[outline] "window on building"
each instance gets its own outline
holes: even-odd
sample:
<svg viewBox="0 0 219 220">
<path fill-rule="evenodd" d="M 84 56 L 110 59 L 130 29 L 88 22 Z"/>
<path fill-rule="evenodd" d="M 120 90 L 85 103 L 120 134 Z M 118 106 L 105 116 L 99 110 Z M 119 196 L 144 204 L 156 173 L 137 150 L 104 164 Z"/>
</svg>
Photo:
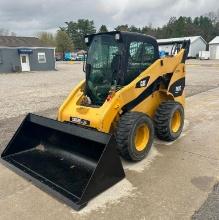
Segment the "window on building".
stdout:
<svg viewBox="0 0 219 220">
<path fill-rule="evenodd" d="M 38 54 L 38 62 L 41 63 L 46 63 L 46 57 L 44 52 L 42 53 L 43 52 L 39 53 Z"/>
<path fill-rule="evenodd" d="M 27 61 L 26 56 L 21 56 L 21 59 L 22 63 L 27 63 Z"/>
</svg>

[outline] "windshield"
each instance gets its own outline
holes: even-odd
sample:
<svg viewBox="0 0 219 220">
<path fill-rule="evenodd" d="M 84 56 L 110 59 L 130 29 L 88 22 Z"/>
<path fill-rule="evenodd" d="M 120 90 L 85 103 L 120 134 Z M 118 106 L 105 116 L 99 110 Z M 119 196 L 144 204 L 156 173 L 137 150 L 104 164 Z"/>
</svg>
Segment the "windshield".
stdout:
<svg viewBox="0 0 219 220">
<path fill-rule="evenodd" d="M 121 44 L 115 40 L 115 35 L 98 35 L 94 37 L 88 50 L 87 65 L 86 71 L 87 77 L 87 95 L 91 98 L 92 104 L 100 105 L 105 101 L 112 86 L 112 85 L 116 84 L 117 76 L 119 69 L 119 67 L 121 56 L 119 52 L 121 51 Z"/>
</svg>

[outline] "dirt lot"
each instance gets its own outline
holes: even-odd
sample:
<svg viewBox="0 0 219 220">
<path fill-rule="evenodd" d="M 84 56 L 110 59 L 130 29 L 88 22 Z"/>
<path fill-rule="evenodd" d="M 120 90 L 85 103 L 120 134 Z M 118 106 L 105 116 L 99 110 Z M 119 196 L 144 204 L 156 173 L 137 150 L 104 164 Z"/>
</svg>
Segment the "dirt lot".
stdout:
<svg viewBox="0 0 219 220">
<path fill-rule="evenodd" d="M 194 61 L 190 60 L 187 64 L 187 101 L 185 129 L 180 139 L 173 143 L 167 143 L 156 140 L 153 149 L 148 158 L 138 164 L 130 164 L 123 161 L 126 174 L 126 179 L 91 201 L 85 209 L 78 213 L 50 196 L 15 174 L 0 164 L 0 219 L 78 219 L 188 219 L 192 216 L 196 219 L 209 219 L 217 214 L 219 198 L 218 194 L 219 164 L 219 138 L 218 134 L 219 116 L 219 62 L 213 61 Z M 47 72 L 38 72 L 14 74 L 0 74 L 0 153 L 27 112 L 35 112 L 45 116 L 54 118 L 58 107 L 77 82 L 85 77 L 80 64 L 57 64 L 57 71 Z"/>
<path fill-rule="evenodd" d="M 8 118 L 18 116 L 25 113 L 30 112 L 37 112 L 56 107 L 57 108 L 63 101 L 67 95 L 75 85 L 77 83 L 84 77 L 84 73 L 82 71 L 82 64 L 57 64 L 57 71 L 39 72 L 24 73 L 14 74 L 0 74 L 0 95 L 1 99 L 0 108 L 0 119 Z"/>
</svg>

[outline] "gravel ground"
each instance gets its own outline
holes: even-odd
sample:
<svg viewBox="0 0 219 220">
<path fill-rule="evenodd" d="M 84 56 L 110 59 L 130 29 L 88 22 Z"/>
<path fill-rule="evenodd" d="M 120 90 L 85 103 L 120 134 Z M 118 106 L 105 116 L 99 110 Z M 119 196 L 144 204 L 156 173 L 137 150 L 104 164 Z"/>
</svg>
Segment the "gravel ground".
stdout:
<svg viewBox="0 0 219 220">
<path fill-rule="evenodd" d="M 219 183 L 215 184 L 212 191 L 209 195 L 207 199 L 198 211 L 196 211 L 192 217 L 192 220 L 206 220 L 208 219 L 215 220 L 219 219 Z"/>
<path fill-rule="evenodd" d="M 217 88 L 219 85 L 219 61 L 217 60 L 214 61 L 210 60 L 205 61 L 193 60 L 188 60 L 187 63 L 187 67 L 186 86 L 187 84 L 186 91 L 187 97 L 197 94 L 201 92 L 207 91 L 211 89 Z"/>
<path fill-rule="evenodd" d="M 0 95 L 1 99 L 0 106 L 0 119 L 9 118 L 21 115 L 30 112 L 36 112 L 60 106 L 60 105 L 71 90 L 84 76 L 81 64 L 62 64 L 57 64 L 57 71 L 39 72 L 35 72 L 12 74 L 0 74 Z"/>
</svg>

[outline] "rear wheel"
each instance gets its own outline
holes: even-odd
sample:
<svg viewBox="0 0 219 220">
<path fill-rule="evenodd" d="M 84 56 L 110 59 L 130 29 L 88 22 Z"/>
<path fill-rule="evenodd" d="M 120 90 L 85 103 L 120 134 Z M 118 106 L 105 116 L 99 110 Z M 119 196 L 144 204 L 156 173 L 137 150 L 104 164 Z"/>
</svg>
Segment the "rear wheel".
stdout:
<svg viewBox="0 0 219 220">
<path fill-rule="evenodd" d="M 120 153 L 125 159 L 133 161 L 139 161 L 146 157 L 151 148 L 154 136 L 154 129 L 152 120 L 146 115 L 144 113 L 136 112 L 130 112 L 126 113 L 120 118 L 116 132 L 116 138 L 118 149 Z"/>
<path fill-rule="evenodd" d="M 177 139 L 180 135 L 183 129 L 184 121 L 184 111 L 183 107 L 180 103 L 173 101 L 168 101 L 160 104 L 155 114 L 154 120 L 155 122 L 155 131 L 158 138 L 162 140 L 169 141 L 173 141 Z"/>
</svg>

